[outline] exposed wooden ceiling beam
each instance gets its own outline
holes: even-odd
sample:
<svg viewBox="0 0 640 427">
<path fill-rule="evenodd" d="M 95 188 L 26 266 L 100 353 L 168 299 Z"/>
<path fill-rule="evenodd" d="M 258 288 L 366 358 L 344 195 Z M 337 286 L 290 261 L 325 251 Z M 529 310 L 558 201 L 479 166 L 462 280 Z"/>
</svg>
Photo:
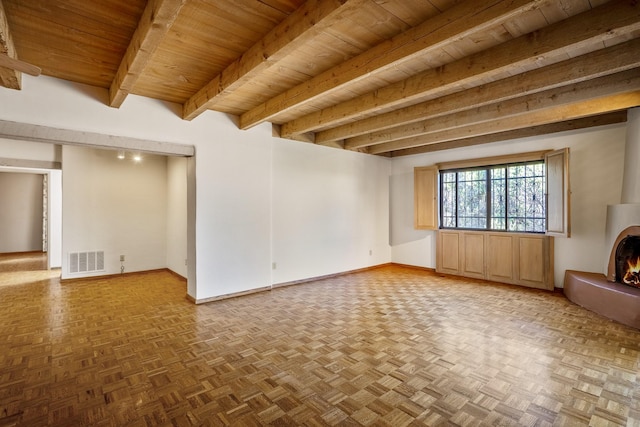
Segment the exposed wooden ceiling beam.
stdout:
<svg viewBox="0 0 640 427">
<path fill-rule="evenodd" d="M 634 68 L 640 67 L 640 39 L 634 39 L 627 42 L 554 64 L 439 98 L 350 123 L 315 133 L 315 143 L 322 145 L 333 145 L 333 141 L 339 141 L 350 138 L 348 146 L 354 148 L 368 145 L 366 137 L 354 138 L 366 134 L 452 113 L 471 109 L 521 96 L 530 94 Z M 365 143 L 359 146 L 358 139 Z"/>
<path fill-rule="evenodd" d="M 39 76 L 41 73 L 41 69 L 36 66 L 0 53 L 0 67 L 4 67 L 12 69 L 16 71 L 28 74 L 34 76 Z"/>
<path fill-rule="evenodd" d="M 433 152 L 438 151 L 465 147 L 483 144 L 530 137 L 586 128 L 621 123 L 627 121 L 627 110 L 622 110 L 611 113 L 537 126 L 524 128 L 508 131 L 456 140 L 440 143 L 430 144 L 412 148 L 383 153 L 391 157 L 395 157 Z"/>
<path fill-rule="evenodd" d="M 187 0 L 149 0 L 123 58 L 109 90 L 110 106 L 117 108 L 121 106 L 127 96 L 133 89 L 136 82 L 140 77 L 156 49 L 160 44 L 173 24 L 183 6 Z"/>
<path fill-rule="evenodd" d="M 9 58 L 16 59 L 17 57 L 15 48 L 9 27 L 6 14 L 1 0 L 0 1 L 0 56 L 5 56 Z M 21 88 L 21 73 L 13 68 L 7 68 L 0 63 L 0 80 L 3 86 L 8 88 L 20 90 Z"/>
<path fill-rule="evenodd" d="M 570 51 L 581 48 L 589 44 L 602 43 L 621 36 L 630 34 L 640 29 L 640 3 L 621 0 L 611 2 L 574 16 L 530 34 L 525 35 L 436 69 L 430 69 L 404 80 L 333 106 L 306 115 L 282 125 L 281 130 L 283 137 L 295 134 L 338 125 L 349 121 L 362 114 L 371 114 L 404 104 L 423 101 L 456 92 L 464 86 L 476 86 L 490 79 L 495 79 L 508 70 L 531 67 L 542 61 L 555 62 L 563 55 L 568 55 Z"/>
<path fill-rule="evenodd" d="M 332 25 L 347 12 L 356 10 L 364 4 L 367 0 L 309 0 L 276 27 L 189 99 L 183 106 L 183 119 L 191 120 L 206 110 L 211 108 L 223 100 L 237 88 L 245 84 L 259 73 L 270 67 L 287 55 L 323 30 Z"/>
<path fill-rule="evenodd" d="M 638 68 L 548 90 L 446 115 L 392 128 L 382 131 L 368 134 L 346 140 L 344 147 L 348 149 L 355 149 L 367 146 L 395 141 L 401 144 L 403 139 L 435 133 L 459 127 L 488 122 L 499 118 L 503 120 L 528 114 L 532 112 L 580 102 L 626 92 L 640 90 L 640 70 Z"/>
<path fill-rule="evenodd" d="M 373 154 L 378 154 L 420 146 L 491 134 L 575 119 L 640 106 L 640 91 L 634 91 L 590 100 L 531 112 L 527 114 L 505 118 L 497 118 L 491 121 L 472 124 L 396 141 L 375 145 L 367 148 L 366 152 Z"/>
<path fill-rule="evenodd" d="M 473 33 L 496 25 L 539 5 L 543 0 L 520 0 L 510 1 L 498 0 L 486 1 L 469 0 L 452 8 L 399 35 L 379 44 L 371 49 L 326 71 L 256 107 L 242 115 L 240 119 L 240 128 L 245 129 L 272 118 L 276 115 L 313 100 L 321 95 L 325 96 L 365 77 L 369 77 L 439 48 L 446 44 L 463 38 Z"/>
</svg>

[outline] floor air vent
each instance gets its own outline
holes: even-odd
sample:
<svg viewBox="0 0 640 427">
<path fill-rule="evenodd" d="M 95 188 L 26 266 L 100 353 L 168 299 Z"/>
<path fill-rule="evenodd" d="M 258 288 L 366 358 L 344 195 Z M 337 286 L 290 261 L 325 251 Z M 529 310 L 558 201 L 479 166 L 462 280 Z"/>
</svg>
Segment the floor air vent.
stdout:
<svg viewBox="0 0 640 427">
<path fill-rule="evenodd" d="M 69 254 L 69 273 L 80 273 L 91 272 L 104 271 L 104 251 L 96 251 L 92 252 L 78 252 Z"/>
</svg>

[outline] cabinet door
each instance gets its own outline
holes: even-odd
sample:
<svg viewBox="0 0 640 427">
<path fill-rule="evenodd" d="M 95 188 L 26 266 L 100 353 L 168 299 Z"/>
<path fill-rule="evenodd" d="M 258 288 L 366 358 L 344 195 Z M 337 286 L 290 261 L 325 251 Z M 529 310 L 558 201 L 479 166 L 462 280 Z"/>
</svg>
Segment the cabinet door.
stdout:
<svg viewBox="0 0 640 427">
<path fill-rule="evenodd" d="M 483 279 L 485 278 L 485 235 L 481 233 L 470 233 L 466 232 L 462 234 L 462 243 L 463 241 L 462 252 L 461 273 L 463 276 Z"/>
<path fill-rule="evenodd" d="M 452 232 L 442 231 L 437 232 L 437 245 L 436 268 L 438 272 L 457 275 L 461 274 L 460 269 L 460 237 L 461 233 L 456 231 Z"/>
<path fill-rule="evenodd" d="M 514 249 L 514 236 L 506 234 L 489 234 L 487 237 L 487 278 L 494 281 L 508 283 L 513 283 L 514 279 L 514 264 L 513 259 Z"/>
<path fill-rule="evenodd" d="M 429 166 L 427 167 L 418 167 L 414 169 L 414 229 L 434 230 L 438 228 L 438 205 L 437 200 L 438 166 Z"/>
<path fill-rule="evenodd" d="M 553 238 L 541 236 L 530 237 L 522 236 L 518 238 L 518 248 L 516 254 L 518 262 L 518 266 L 517 283 L 526 286 L 543 289 L 553 290 L 553 270 L 552 251 L 551 247 Z"/>
</svg>

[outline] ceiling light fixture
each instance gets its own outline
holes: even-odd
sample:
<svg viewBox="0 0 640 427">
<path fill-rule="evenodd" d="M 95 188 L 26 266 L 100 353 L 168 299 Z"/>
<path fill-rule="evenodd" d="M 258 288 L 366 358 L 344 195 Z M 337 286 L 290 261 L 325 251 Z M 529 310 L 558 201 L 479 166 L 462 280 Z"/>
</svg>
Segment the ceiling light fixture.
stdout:
<svg viewBox="0 0 640 427">
<path fill-rule="evenodd" d="M 121 159 L 125 159 L 125 152 L 121 150 L 119 152 L 118 150 L 117 158 L 123 160 Z"/>
</svg>

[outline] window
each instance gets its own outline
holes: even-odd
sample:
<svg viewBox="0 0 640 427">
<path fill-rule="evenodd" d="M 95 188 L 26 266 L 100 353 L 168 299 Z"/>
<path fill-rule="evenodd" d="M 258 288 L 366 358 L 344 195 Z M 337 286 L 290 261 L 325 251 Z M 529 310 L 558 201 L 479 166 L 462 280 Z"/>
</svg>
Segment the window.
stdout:
<svg viewBox="0 0 640 427">
<path fill-rule="evenodd" d="M 436 230 L 440 228 L 482 230 L 492 230 L 544 233 L 551 236 L 570 237 L 571 231 L 569 164 L 569 148 L 554 150 L 496 156 L 485 158 L 461 160 L 414 168 L 414 228 L 422 230 Z"/>
<path fill-rule="evenodd" d="M 440 171 L 440 223 L 443 228 L 452 228 L 494 230 L 521 232 L 535 232 L 544 233 L 546 228 L 545 183 L 545 163 L 541 160 L 528 162 Z"/>
</svg>

